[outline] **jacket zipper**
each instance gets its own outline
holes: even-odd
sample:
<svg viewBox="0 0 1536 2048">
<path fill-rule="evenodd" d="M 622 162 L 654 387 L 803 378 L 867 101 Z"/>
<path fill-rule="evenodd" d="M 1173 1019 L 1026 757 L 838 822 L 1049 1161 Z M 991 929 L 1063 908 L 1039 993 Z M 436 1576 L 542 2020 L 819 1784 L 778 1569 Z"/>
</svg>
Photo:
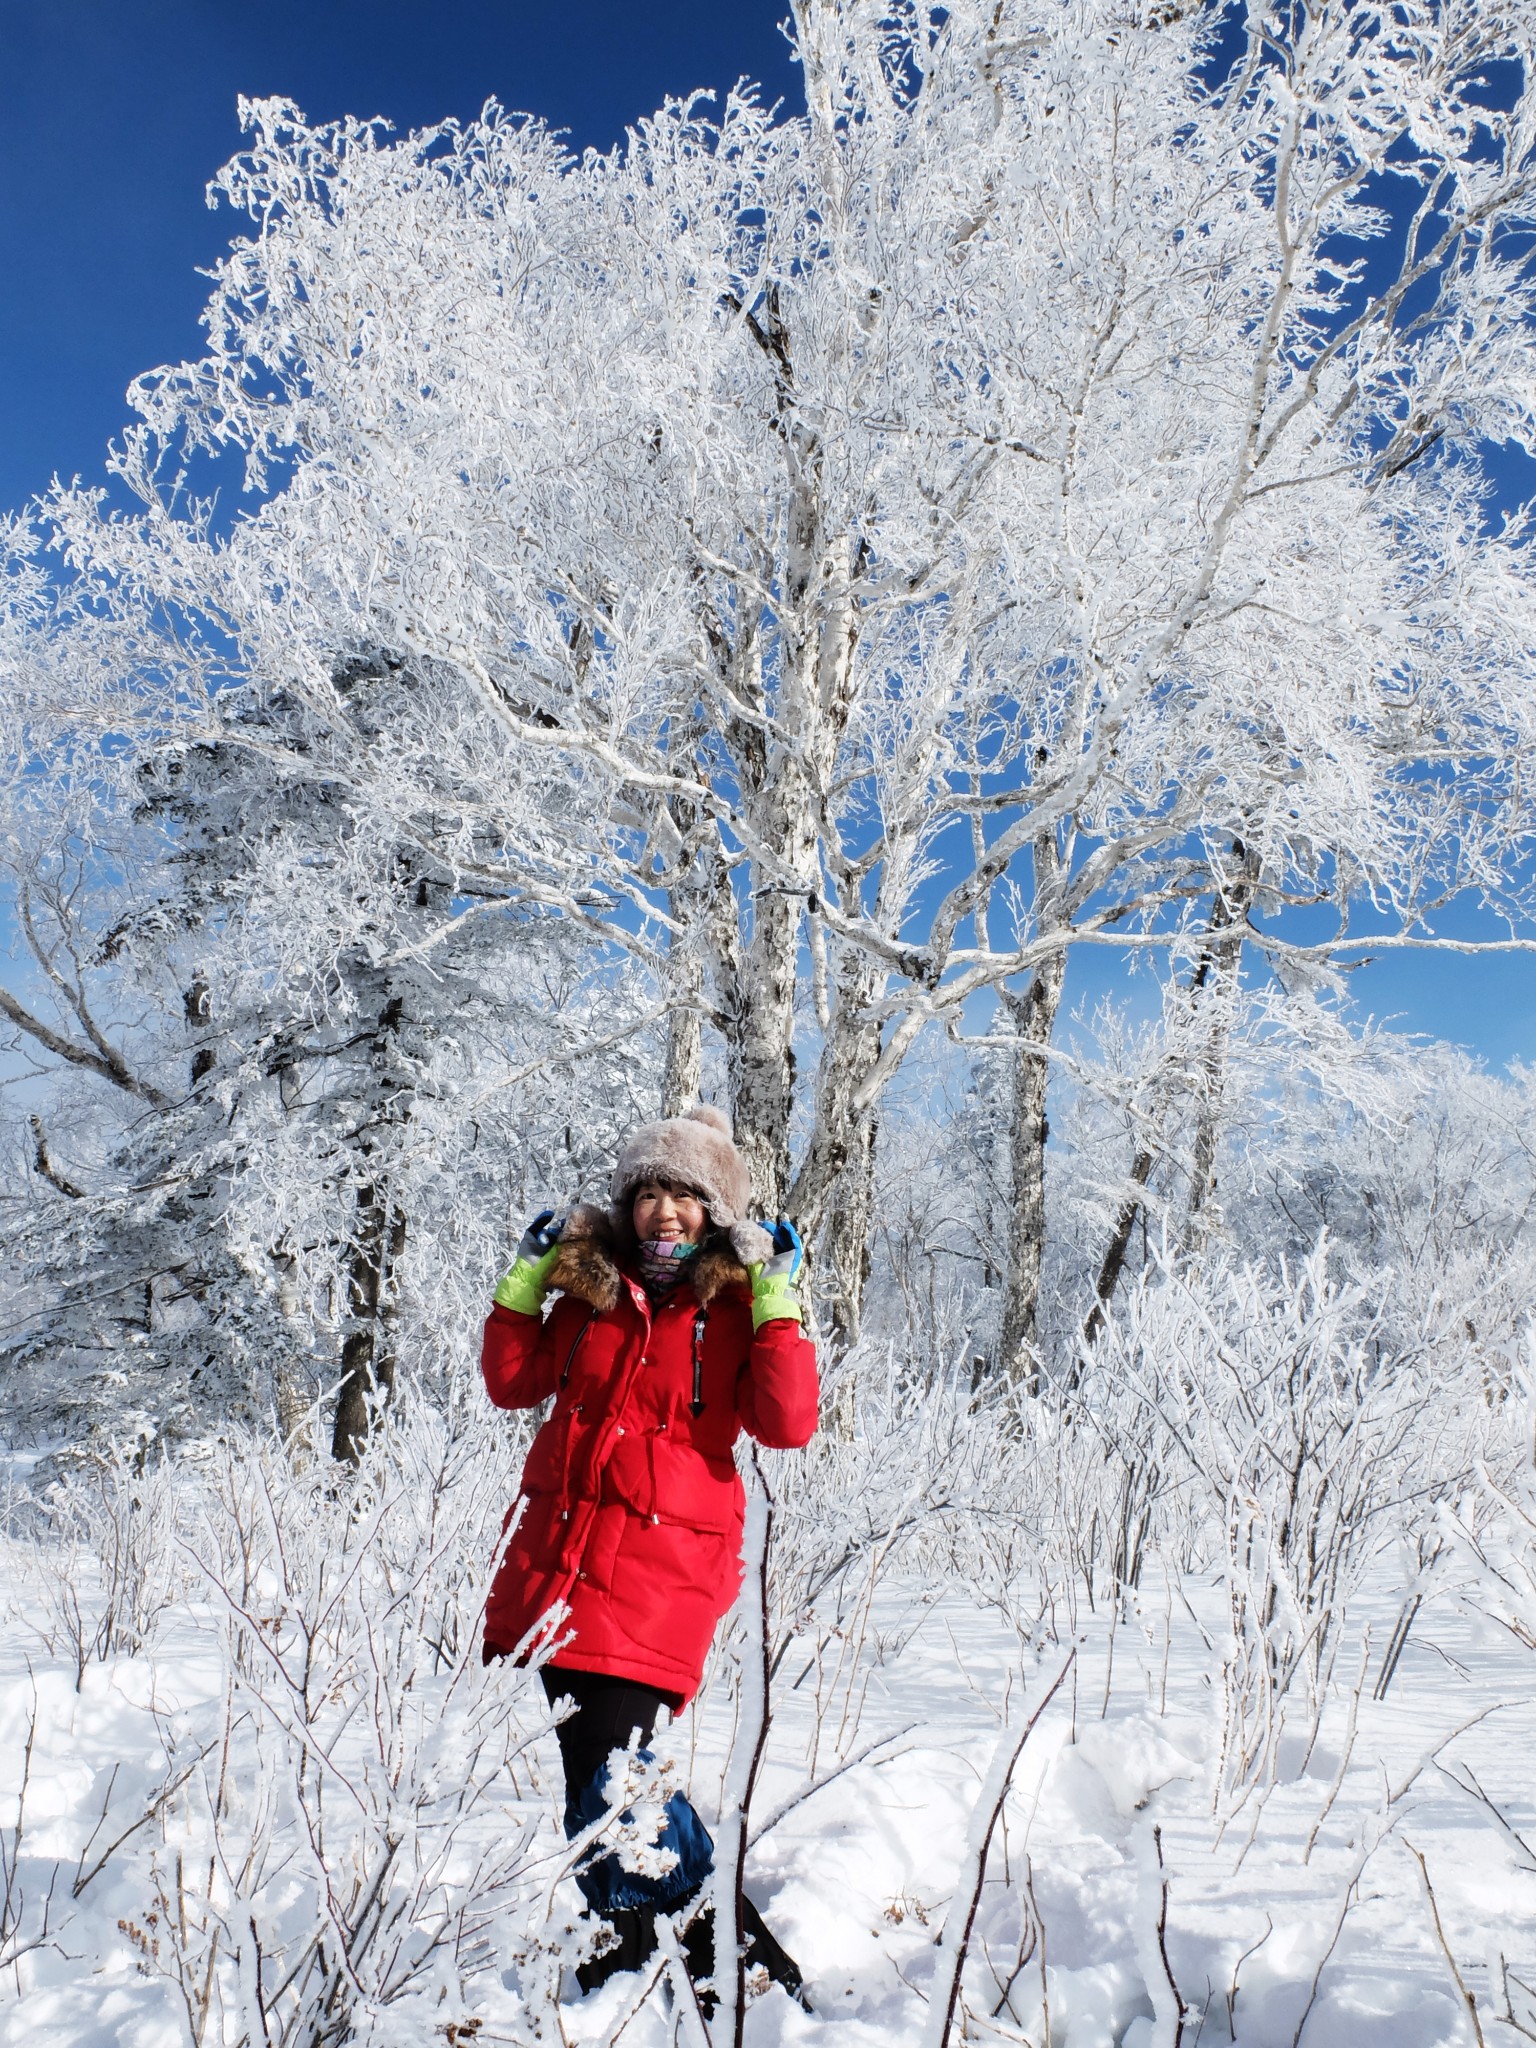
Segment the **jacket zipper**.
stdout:
<svg viewBox="0 0 1536 2048">
<path fill-rule="evenodd" d="M 588 1315 L 574 1338 L 561 1371 L 558 1384 L 563 1389 L 568 1383 L 575 1357 L 595 1317 L 596 1311 L 590 1309 Z"/>
<path fill-rule="evenodd" d="M 690 1412 L 696 1418 L 701 1414 L 706 1404 L 703 1397 L 703 1341 L 707 1312 L 702 1306 L 694 1315 L 692 1330 L 692 1362 L 693 1374 Z"/>
</svg>

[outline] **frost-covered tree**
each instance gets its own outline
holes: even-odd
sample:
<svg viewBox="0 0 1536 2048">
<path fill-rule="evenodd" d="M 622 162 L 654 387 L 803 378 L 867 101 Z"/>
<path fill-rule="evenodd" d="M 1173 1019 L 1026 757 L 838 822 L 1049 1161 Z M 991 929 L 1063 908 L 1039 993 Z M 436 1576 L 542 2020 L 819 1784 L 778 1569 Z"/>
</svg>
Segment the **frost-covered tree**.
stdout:
<svg viewBox="0 0 1536 2048">
<path fill-rule="evenodd" d="M 157 849 L 131 816 L 117 809 L 99 773 L 100 754 L 77 725 L 68 737 L 48 715 L 51 706 L 90 698 L 95 648 L 75 631 L 38 563 L 35 536 L 16 525 L 0 609 L 0 892 L 8 955 L 0 979 L 0 1031 L 7 1110 L 3 1345 L 7 1420 L 60 1422 L 109 1402 L 127 1429 L 143 1414 L 147 1336 L 180 1321 L 181 1304 L 200 1289 L 207 1242 L 183 1229 L 174 1248 L 161 1230 L 164 1154 L 152 1165 L 161 1141 L 186 1149 L 187 1045 L 181 998 L 171 983 L 143 966 L 139 941 L 155 921 Z M 174 1411 L 205 1360 L 177 1357 L 168 1400 L 162 1351 L 158 1406 Z M 119 1212 L 111 1250 L 102 1242 L 103 1205 Z"/>
<path fill-rule="evenodd" d="M 335 1389 L 334 1448 L 351 1456 L 373 1394 L 390 1390 L 400 1353 L 417 1374 L 459 1364 L 476 1299 L 523 1207 L 546 1189 L 567 1197 L 604 1170 L 616 1134 L 649 1099 L 655 1078 L 643 1005 L 578 932 L 525 916 L 461 924 L 439 872 L 405 839 L 369 835 L 322 772 L 296 766 L 322 742 L 291 695 L 229 692 L 219 705 L 227 736 L 141 755 L 122 747 L 110 719 L 125 657 L 112 632 L 48 603 L 41 589 L 11 647 L 7 881 L 19 938 L 3 1001 L 24 1104 L 13 1130 L 26 1155 L 7 1190 L 12 1294 L 5 1338 L 12 1419 L 70 1433 L 99 1421 L 179 1434 L 276 1408 L 290 1430 L 318 1391 Z M 359 664 L 336 683 L 349 727 L 376 745 L 415 685 L 385 664 Z M 628 1064 L 592 1085 L 591 1059 L 630 1039 Z M 91 674 L 107 679 L 99 698 L 81 687 Z"/>
<path fill-rule="evenodd" d="M 311 127 L 285 102 L 248 107 L 252 146 L 215 184 L 255 225 L 217 272 L 203 358 L 143 379 L 118 467 L 145 510 L 111 521 L 89 495 L 58 499 L 51 517 L 80 574 L 143 651 L 123 720 L 140 748 L 250 744 L 275 775 L 322 776 L 370 844 L 415 846 L 444 889 L 443 936 L 517 910 L 551 916 L 633 957 L 671 1006 L 666 1097 L 691 1093 L 717 1031 L 734 1112 L 765 1199 L 824 1231 L 821 1287 L 842 1330 L 857 1327 L 877 1108 L 919 1034 L 996 994 L 1013 1059 L 1011 1245 L 1001 1352 L 1013 1372 L 1034 1356 L 1044 1226 L 1045 1084 L 1070 949 L 1103 942 L 1171 950 L 1202 1007 L 1204 1127 L 1190 1210 L 1204 1204 L 1219 1124 L 1225 1012 L 1247 939 L 1285 949 L 1289 905 L 1328 905 L 1337 950 L 1365 902 L 1407 943 L 1445 892 L 1471 887 L 1519 912 L 1504 875 L 1527 821 L 1516 759 L 1531 727 L 1531 592 L 1524 515 L 1490 512 L 1488 449 L 1529 439 L 1531 127 L 1522 8 L 1448 6 L 1370 17 L 1346 5 L 1134 10 L 1091 0 L 1036 15 L 1006 0 L 928 7 L 808 0 L 795 12 L 808 112 L 777 123 L 746 93 L 666 107 L 611 156 L 573 160 L 537 122 L 486 114 L 395 141 L 362 121 Z M 415 680 L 384 738 L 341 715 L 339 676 L 382 658 Z M 230 526 L 170 484 L 205 452 L 240 460 L 256 504 Z M 231 687 L 302 704 L 307 738 L 242 738 L 224 707 Z"/>
</svg>

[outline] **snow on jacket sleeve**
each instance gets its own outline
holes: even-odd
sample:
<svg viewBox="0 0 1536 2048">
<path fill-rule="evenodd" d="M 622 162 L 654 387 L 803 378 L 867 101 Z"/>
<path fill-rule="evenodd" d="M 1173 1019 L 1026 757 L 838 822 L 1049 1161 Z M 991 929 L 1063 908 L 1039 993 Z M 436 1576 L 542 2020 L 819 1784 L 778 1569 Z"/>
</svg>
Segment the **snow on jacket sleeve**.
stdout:
<svg viewBox="0 0 1536 2048">
<path fill-rule="evenodd" d="M 558 1338 L 555 1327 L 568 1303 L 562 1298 L 548 1317 L 523 1313 L 495 1305 L 485 1323 L 481 1360 L 483 1377 L 491 1401 L 500 1408 L 518 1409 L 536 1406 L 555 1392 L 558 1375 Z"/>
<path fill-rule="evenodd" d="M 798 1449 L 808 1444 L 817 1427 L 819 1390 L 815 1347 L 795 1320 L 777 1317 L 764 1323 L 755 1334 L 738 1384 L 737 1407 L 743 1427 L 767 1448 Z"/>
</svg>

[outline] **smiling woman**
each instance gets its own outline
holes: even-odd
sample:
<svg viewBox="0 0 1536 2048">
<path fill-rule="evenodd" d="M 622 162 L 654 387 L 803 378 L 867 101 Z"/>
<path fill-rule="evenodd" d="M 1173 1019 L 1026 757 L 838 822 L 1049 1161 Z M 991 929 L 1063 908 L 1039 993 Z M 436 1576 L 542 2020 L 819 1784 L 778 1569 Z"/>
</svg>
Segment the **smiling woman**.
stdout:
<svg viewBox="0 0 1536 2048">
<path fill-rule="evenodd" d="M 101 477 L 109 441 L 123 429 L 125 389 L 137 374 L 195 352 L 207 270 L 228 243 L 229 215 L 210 215 L 204 196 L 209 179 L 240 144 L 237 99 L 282 94 L 316 118 L 381 115 L 399 129 L 477 114 L 489 98 L 539 115 L 581 147 L 609 148 L 668 95 L 746 77 L 762 81 L 768 100 L 798 98 L 800 81 L 779 26 L 788 0 L 656 0 L 577 0 L 556 10 L 504 0 L 455 0 L 426 11 L 411 0 L 272 0 L 256 9 L 221 0 L 60 0 L 56 6 L 0 6 L 0 274 L 13 282 L 0 296 L 0 508 L 18 505 L 57 476 Z"/>
<path fill-rule="evenodd" d="M 745 1501 L 732 1453 L 743 1429 L 766 1447 L 804 1448 L 817 1427 L 817 1363 L 793 1286 L 800 1250 L 794 1228 L 782 1223 L 773 1237 L 747 1219 L 752 1184 L 722 1111 L 704 1105 L 631 1132 L 612 1173 L 608 1211 L 580 1208 L 559 1226 L 547 1210 L 529 1227 L 485 1325 L 482 1362 L 489 1397 L 504 1409 L 554 1402 L 529 1451 L 502 1561 L 486 1607 L 485 1659 L 548 1654 L 542 1675 L 551 1700 L 571 1699 L 574 1711 L 560 1726 L 568 1835 L 576 1836 L 603 1814 L 611 1750 L 648 1744 L 660 1707 L 678 1712 L 696 1693 L 711 1641 L 740 1584 Z M 662 1841 L 677 1861 L 660 1880 L 623 1870 L 611 1854 L 577 1875 L 586 1899 L 613 1930 L 613 1946 L 581 1971 L 588 1988 L 647 1959 L 657 1910 L 681 1914 L 712 1869 L 712 1844 L 687 1799 L 673 1794 Z M 748 1959 L 797 1992 L 799 1971 L 750 1913 Z M 710 1924 L 700 1916 L 687 1934 L 690 1970 L 701 1984 L 714 1976 Z"/>
</svg>

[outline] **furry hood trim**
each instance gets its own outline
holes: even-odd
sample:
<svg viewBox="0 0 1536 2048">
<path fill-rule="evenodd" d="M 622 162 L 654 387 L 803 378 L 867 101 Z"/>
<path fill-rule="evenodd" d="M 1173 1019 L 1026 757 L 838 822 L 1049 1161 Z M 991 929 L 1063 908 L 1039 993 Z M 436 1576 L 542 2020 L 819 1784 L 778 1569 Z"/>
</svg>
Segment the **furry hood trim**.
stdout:
<svg viewBox="0 0 1536 2048">
<path fill-rule="evenodd" d="M 556 1261 L 548 1276 L 549 1286 L 574 1295 L 599 1311 L 612 1310 L 620 1298 L 623 1276 L 620 1259 L 635 1246 L 634 1232 L 626 1213 L 583 1204 L 573 1209 L 562 1230 Z M 729 1287 L 751 1285 L 747 1265 L 766 1259 L 772 1253 L 772 1240 L 760 1226 L 745 1220 L 710 1236 L 688 1263 L 687 1277 L 702 1307 Z"/>
</svg>

